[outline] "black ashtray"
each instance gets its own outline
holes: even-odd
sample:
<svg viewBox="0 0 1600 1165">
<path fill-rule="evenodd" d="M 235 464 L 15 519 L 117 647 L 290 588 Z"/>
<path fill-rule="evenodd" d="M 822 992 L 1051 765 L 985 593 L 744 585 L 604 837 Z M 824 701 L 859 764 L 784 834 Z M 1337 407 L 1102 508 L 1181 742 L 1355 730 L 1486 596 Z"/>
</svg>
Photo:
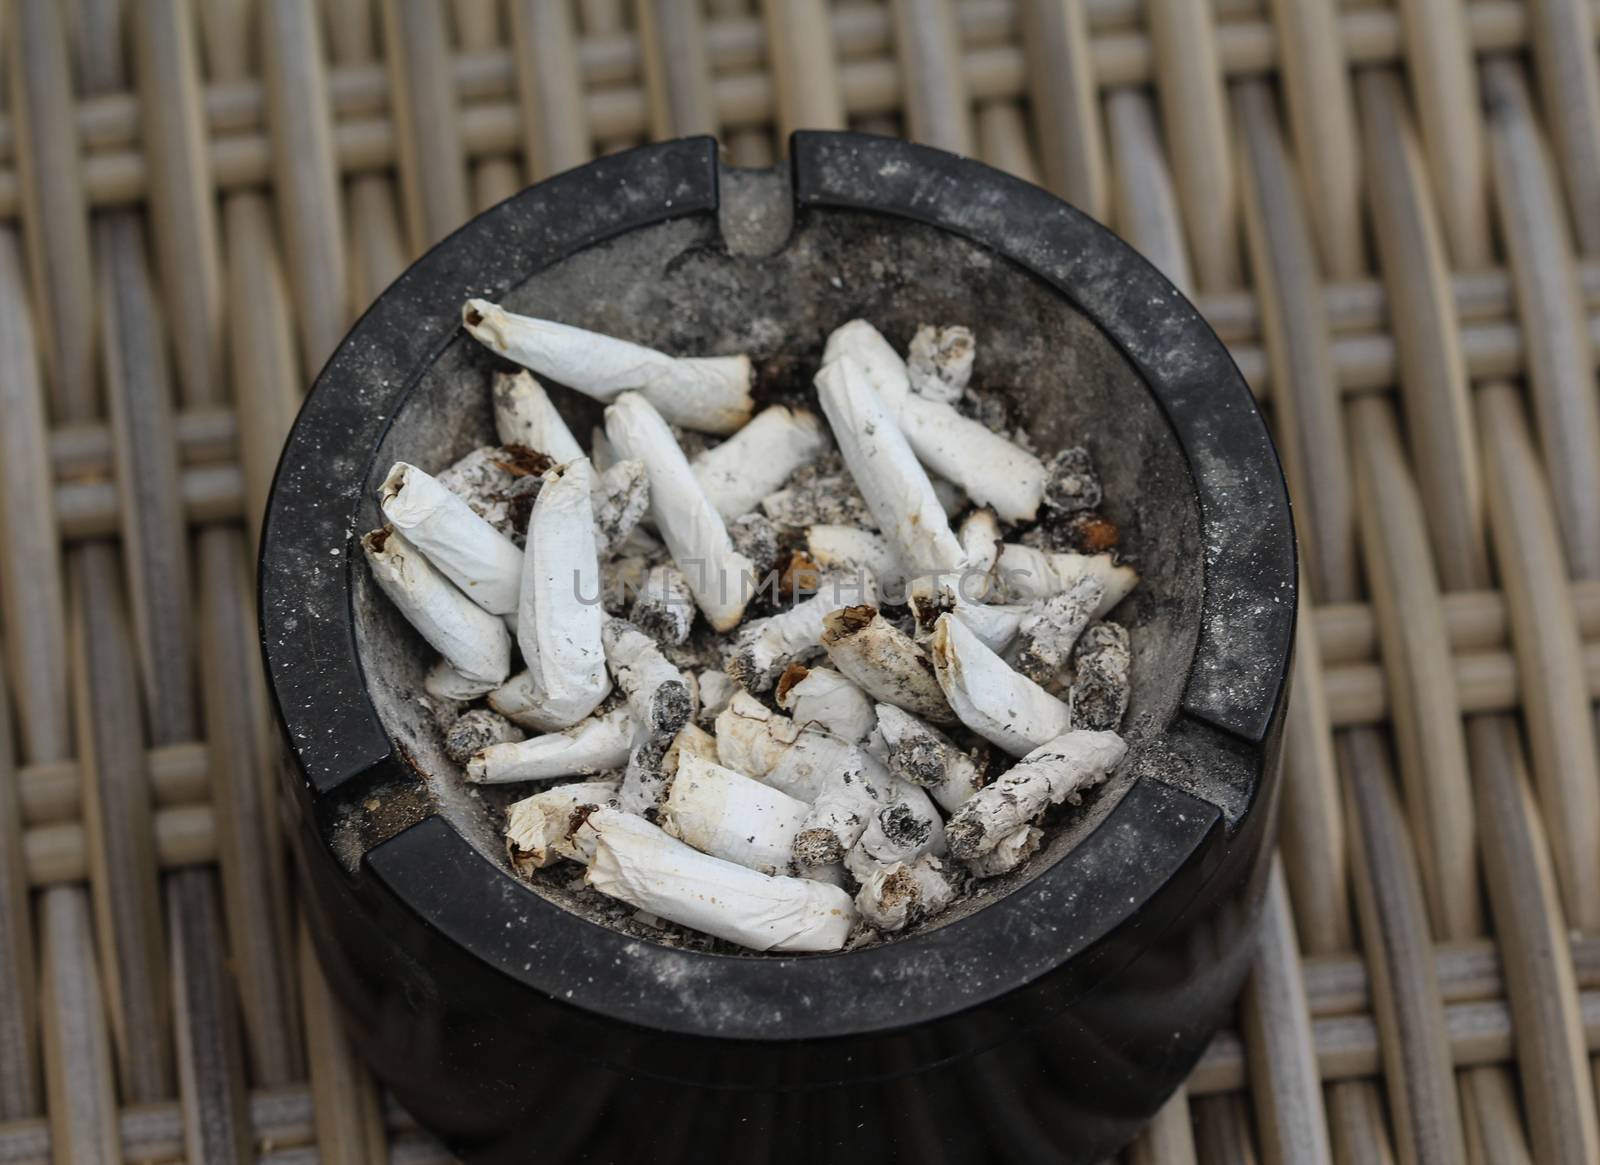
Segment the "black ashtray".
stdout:
<svg viewBox="0 0 1600 1165">
<path fill-rule="evenodd" d="M 611 156 L 533 187 L 473 220 L 409 269 L 360 320 L 319 377 L 284 451 L 263 536 L 260 603 L 267 670 L 295 764 L 291 791 L 305 910 L 355 1042 L 403 1104 L 470 1161 L 1097 1161 L 1126 1143 L 1186 1073 L 1227 1014 L 1252 957 L 1252 928 L 1267 867 L 1296 603 L 1295 551 L 1286 491 L 1265 425 L 1239 372 L 1197 311 L 1127 245 L 1048 193 L 976 163 L 898 141 L 847 134 L 799 133 L 786 166 L 762 173 L 721 168 L 712 139 L 683 140 Z M 460 304 L 472 295 L 679 353 L 750 352 L 765 396 L 804 394 L 830 329 L 861 315 L 901 346 L 920 322 L 969 324 L 979 339 L 978 381 L 1001 389 L 1041 450 L 1086 443 L 1103 473 L 1108 510 L 1144 580 L 1118 614 L 1131 628 L 1134 657 L 1129 759 L 1032 861 L 981 899 L 897 941 L 839 954 L 783 957 L 702 953 L 616 932 L 565 908 L 510 873 L 496 798 L 465 791 L 443 759 L 436 728 L 416 699 L 431 655 L 370 582 L 356 539 L 380 523 L 372 493 L 394 459 L 440 467 L 489 439 L 491 355 L 460 328 Z M 572 429 L 585 434 L 596 414 L 573 403 Z"/>
</svg>

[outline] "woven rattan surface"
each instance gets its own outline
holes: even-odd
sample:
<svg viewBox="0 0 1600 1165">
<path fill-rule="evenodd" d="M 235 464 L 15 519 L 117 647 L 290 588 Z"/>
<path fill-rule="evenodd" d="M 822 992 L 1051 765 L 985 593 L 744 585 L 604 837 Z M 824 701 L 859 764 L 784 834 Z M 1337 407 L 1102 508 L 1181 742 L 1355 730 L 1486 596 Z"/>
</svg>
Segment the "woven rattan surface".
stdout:
<svg viewBox="0 0 1600 1165">
<path fill-rule="evenodd" d="M 362 306 L 432 240 L 529 181 L 645 138 L 717 132 L 735 163 L 766 164 L 794 127 L 852 125 L 968 152 L 1046 185 L 1116 227 L 1199 302 L 1266 405 L 1291 481 L 1304 553 L 1304 604 L 1286 754 L 1282 855 L 1271 881 L 1257 965 L 1237 1018 L 1127 1158 L 1131 1162 L 1592 1162 L 1600 1159 L 1593 1048 L 1600 1047 L 1600 475 L 1600 59 L 1592 0 L 326 0 L 10 0 L 0 33 L 0 555 L 5 693 L 0 698 L 0 1162 L 261 1161 L 347 1165 L 447 1160 L 352 1060 L 294 918 L 273 799 L 275 751 L 253 638 L 252 547 L 277 448 L 305 386 Z"/>
</svg>

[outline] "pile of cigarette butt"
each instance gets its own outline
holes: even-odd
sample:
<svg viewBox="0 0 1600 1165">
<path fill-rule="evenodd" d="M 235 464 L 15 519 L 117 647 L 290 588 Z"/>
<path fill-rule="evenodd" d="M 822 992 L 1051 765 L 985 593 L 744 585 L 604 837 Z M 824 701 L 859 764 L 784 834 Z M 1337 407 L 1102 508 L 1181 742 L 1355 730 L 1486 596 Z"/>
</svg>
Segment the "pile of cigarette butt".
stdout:
<svg viewBox="0 0 1600 1165">
<path fill-rule="evenodd" d="M 529 879 L 562 862 L 580 864 L 583 883 L 648 925 L 760 951 L 814 952 L 853 947 L 921 923 L 1030 860 L 1051 824 L 1121 763 L 1131 661 L 1127 629 L 1105 618 L 1138 581 L 1117 555 L 1117 528 L 1099 513 L 1101 486 L 1090 457 L 1077 446 L 1043 459 L 1005 425 L 1003 406 L 969 387 L 976 342 L 966 327 L 921 327 L 904 359 L 870 323 L 856 319 L 830 335 L 814 384 L 821 417 L 801 403 L 756 408 L 747 356 L 682 358 L 471 299 L 462 312 L 469 334 L 523 371 L 496 373 L 492 396 L 499 445 L 478 449 L 436 475 L 396 462 L 378 492 L 385 525 L 362 540 L 374 580 L 439 656 L 419 697 L 439 716 L 445 751 L 473 784 L 540 783 L 540 790 L 509 805 L 505 833 L 512 868 Z M 607 405 L 587 450 L 575 438 L 534 373 Z"/>
</svg>

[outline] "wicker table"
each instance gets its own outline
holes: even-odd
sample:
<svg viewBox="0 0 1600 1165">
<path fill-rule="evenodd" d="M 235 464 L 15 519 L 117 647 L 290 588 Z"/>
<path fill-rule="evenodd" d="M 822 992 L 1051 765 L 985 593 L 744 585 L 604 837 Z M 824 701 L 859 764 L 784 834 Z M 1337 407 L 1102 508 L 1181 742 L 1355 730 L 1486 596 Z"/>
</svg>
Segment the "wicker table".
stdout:
<svg viewBox="0 0 1600 1165">
<path fill-rule="evenodd" d="M 378 1092 L 347 1050 L 295 919 L 273 798 L 276 757 L 254 646 L 251 573 L 256 524 L 279 444 L 304 387 L 360 308 L 429 242 L 526 182 L 645 138 L 718 132 L 737 163 L 767 164 L 793 127 L 851 125 L 971 153 L 1046 185 L 1117 227 L 1200 303 L 1269 409 L 1298 508 L 1306 576 L 1279 861 L 1256 968 L 1237 1020 L 1127 1158 L 1132 1162 L 1589 1162 L 1600 1159 L 1590 1042 L 1600 1038 L 1600 482 L 1600 74 L 1594 0 L 645 0 L 272 0 L 261 3 L 14 0 L 0 30 L 7 98 L 0 119 L 0 588 L 5 666 L 0 711 L 0 1162 L 435 1162 L 448 1156 Z"/>
</svg>

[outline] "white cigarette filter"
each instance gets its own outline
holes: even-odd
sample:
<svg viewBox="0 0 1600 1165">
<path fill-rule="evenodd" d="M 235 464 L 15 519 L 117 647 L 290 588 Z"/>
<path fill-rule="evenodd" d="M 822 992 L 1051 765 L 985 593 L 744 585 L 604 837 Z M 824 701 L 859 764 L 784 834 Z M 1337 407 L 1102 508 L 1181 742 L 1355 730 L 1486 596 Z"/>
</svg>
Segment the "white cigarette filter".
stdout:
<svg viewBox="0 0 1600 1165">
<path fill-rule="evenodd" d="M 824 372 L 831 363 L 853 362 L 894 421 L 916 458 L 931 473 L 948 480 L 980 504 L 991 505 L 1002 519 L 1011 522 L 1034 520 L 1049 476 L 1043 463 L 1037 457 L 973 419 L 963 416 L 949 402 L 911 391 L 912 380 L 905 363 L 875 328 L 864 320 L 854 320 L 832 333 L 824 352 Z M 829 412 L 829 419 L 843 449 L 839 421 Z M 871 505 L 872 497 L 862 482 L 863 493 Z M 890 528 L 879 515 L 879 522 L 887 532 Z"/>
<path fill-rule="evenodd" d="M 627 391 L 638 391 L 672 423 L 711 433 L 732 433 L 749 421 L 754 406 L 751 396 L 752 366 L 748 356 L 694 358 L 674 357 L 637 344 L 566 325 L 510 313 L 483 299 L 470 299 L 463 307 L 463 323 L 470 335 L 500 355 L 604 403 Z"/>
<path fill-rule="evenodd" d="M 822 569 L 835 573 L 872 574 L 881 594 L 902 602 L 906 596 L 906 580 L 894 551 L 882 537 L 872 532 L 855 527 L 830 524 L 817 524 L 806 530 L 807 553 Z"/>
<path fill-rule="evenodd" d="M 1104 781 L 1126 755 L 1127 744 L 1114 732 L 1069 731 L 1032 750 L 1018 763 L 976 794 L 952 816 L 945 833 L 952 852 L 964 859 L 977 859 L 1025 826 L 1031 824 L 1050 805 L 1070 801 L 1077 805 L 1084 790 Z"/>
<path fill-rule="evenodd" d="M 960 399 L 970 380 L 976 352 L 976 343 L 972 331 L 964 326 L 936 327 L 924 324 L 919 327 L 908 348 L 907 367 L 912 391 L 927 399 L 953 404 Z"/>
<path fill-rule="evenodd" d="M 770 876 L 700 852 L 641 819 L 606 807 L 589 814 L 574 836 L 580 848 L 591 853 L 586 881 L 596 890 L 659 917 L 757 951 L 816 952 L 842 949 L 857 919 L 853 902 L 843 889 L 812 879 Z"/>
<path fill-rule="evenodd" d="M 796 470 L 820 457 L 831 442 L 819 418 L 809 411 L 776 405 L 764 409 L 738 432 L 694 458 L 691 468 L 710 502 L 727 521 L 756 509 L 763 497 L 778 490 Z"/>
<path fill-rule="evenodd" d="M 598 553 L 603 557 L 622 545 L 635 530 L 649 510 L 648 478 L 643 463 L 633 459 L 616 461 L 593 481 L 592 502 Z"/>
<path fill-rule="evenodd" d="M 1078 641 L 1073 657 L 1073 678 L 1068 700 L 1071 709 L 1074 729 L 1114 730 L 1119 728 L 1127 708 L 1131 691 L 1130 673 L 1131 657 L 1130 639 L 1127 629 L 1111 622 L 1100 622 L 1089 627 Z"/>
<path fill-rule="evenodd" d="M 510 633 L 503 620 L 472 602 L 415 547 L 388 526 L 363 536 L 362 547 L 377 585 L 418 633 L 460 676 L 471 683 L 503 683 L 510 668 Z"/>
<path fill-rule="evenodd" d="M 1022 756 L 1069 730 L 1071 719 L 1069 706 L 1012 668 L 960 621 L 947 613 L 939 619 L 929 646 L 936 677 L 956 716 L 967 727 L 1014 756 Z"/>
<path fill-rule="evenodd" d="M 834 611 L 825 617 L 822 641 L 835 668 L 878 701 L 902 708 L 936 724 L 952 725 L 957 718 L 936 677 L 928 654 L 903 632 L 885 620 L 873 606 L 856 606 Z"/>
<path fill-rule="evenodd" d="M 1036 825 L 1026 825 L 1002 839 L 994 848 L 976 858 L 964 859 L 962 863 L 970 874 L 977 878 L 991 878 L 1011 872 L 1021 866 L 1040 848 L 1044 831 Z"/>
<path fill-rule="evenodd" d="M 955 812 L 981 785 L 981 773 L 972 757 L 936 729 L 903 710 L 887 704 L 876 706 L 878 730 L 887 746 L 887 767 L 892 774 L 912 785 L 924 788 L 946 812 Z"/>
<path fill-rule="evenodd" d="M 524 717 L 532 726 L 546 732 L 566 728 L 588 717 L 612 689 L 600 632 L 606 615 L 597 600 L 601 584 L 591 500 L 591 471 L 587 459 L 579 459 L 548 473 L 529 520 L 526 558 L 517 613 L 517 636 L 533 695 Z"/>
<path fill-rule="evenodd" d="M 661 811 L 661 825 L 666 832 L 701 851 L 766 874 L 789 874 L 795 837 L 812 807 L 807 803 L 721 765 L 692 754 L 682 756 Z"/>
<path fill-rule="evenodd" d="M 1091 621 L 1103 598 L 1104 584 L 1099 578 L 1086 574 L 1065 591 L 1034 603 L 1020 622 L 1016 660 L 1016 669 L 1048 690 L 1059 691 L 1064 672 L 1082 633 Z M 1126 667 L 1121 672 L 1126 679 Z"/>
<path fill-rule="evenodd" d="M 715 631 L 728 631 L 738 624 L 748 600 L 754 573 L 752 562 L 736 552 L 723 521 L 697 482 L 667 423 L 643 395 L 624 392 L 606 411 L 607 434 L 620 456 L 640 460 L 645 464 L 650 490 L 650 513 L 678 568 L 684 573 L 698 605 Z"/>
<path fill-rule="evenodd" d="M 846 354 L 823 366 L 814 379 L 822 406 L 851 474 L 875 520 L 905 573 L 912 576 L 955 570 L 963 555 L 935 489 L 894 419 L 893 413 L 872 385 L 860 363 Z"/>
<path fill-rule="evenodd" d="M 902 782 L 893 782 L 892 788 L 886 792 L 887 802 L 872 814 L 860 836 L 844 857 L 845 868 L 861 882 L 875 869 L 903 862 L 910 862 L 926 854 L 940 856 L 947 852 L 942 819 L 926 791 Z"/>
<path fill-rule="evenodd" d="M 490 784 L 591 776 L 616 770 L 627 764 L 636 730 L 625 701 L 612 706 L 563 731 L 536 736 L 523 741 L 491 745 L 469 758 L 466 767 L 468 781 Z"/>
<path fill-rule="evenodd" d="M 785 670 L 777 685 L 776 702 L 799 726 L 814 725 L 848 742 L 857 743 L 863 741 L 876 725 L 877 719 L 873 700 L 857 685 L 833 669 L 824 667 L 807 668 L 799 663 Z"/>
<path fill-rule="evenodd" d="M 863 921 L 884 933 L 894 933 L 941 913 L 954 901 L 956 892 L 946 867 L 939 859 L 925 855 L 910 863 L 896 863 L 871 870 L 862 882 L 855 898 L 856 908 Z"/>
<path fill-rule="evenodd" d="M 687 579 L 676 567 L 664 564 L 650 568 L 637 591 L 630 614 L 630 621 L 662 644 L 683 645 L 691 631 L 696 607 Z"/>
<path fill-rule="evenodd" d="M 1131 567 L 1117 564 L 1110 553 L 1089 556 L 1066 552 L 1051 552 L 1017 543 L 1003 543 L 995 567 L 995 576 L 1002 595 L 1007 601 L 1028 603 L 1062 593 L 1085 576 L 1099 578 L 1104 588 L 1101 600 L 1093 616 L 1101 619 L 1136 587 L 1139 576 Z"/>
<path fill-rule="evenodd" d="M 771 617 L 751 622 L 740 630 L 736 650 L 727 667 L 728 674 L 749 692 L 758 693 L 769 690 L 786 667 L 798 658 L 818 648 L 822 644 L 827 616 L 845 607 L 873 602 L 876 597 L 875 583 L 869 575 L 824 578 L 816 593 Z"/>
<path fill-rule="evenodd" d="M 560 858 L 576 858 L 571 839 L 572 832 L 587 811 L 604 806 L 615 807 L 618 784 L 617 780 L 600 780 L 556 786 L 514 803 L 508 809 L 506 835 L 508 856 L 514 869 L 524 876 L 553 864 Z"/>
<path fill-rule="evenodd" d="M 633 717 L 642 730 L 652 736 L 674 736 L 694 715 L 693 697 L 683 673 L 662 654 L 655 640 L 627 621 L 611 618 L 606 622 L 601 635 L 605 658 L 618 685 L 625 694 Z"/>
<path fill-rule="evenodd" d="M 493 382 L 493 403 L 497 435 L 501 443 L 521 445 L 545 454 L 559 465 L 583 457 L 583 450 L 551 401 L 544 387 L 525 369 L 514 373 L 496 372 Z"/>
<path fill-rule="evenodd" d="M 427 673 L 424 682 L 424 690 L 436 699 L 467 702 L 481 697 L 499 685 L 488 680 L 470 679 L 453 667 L 447 659 L 440 658 Z"/>
<path fill-rule="evenodd" d="M 521 578 L 523 554 L 510 539 L 477 514 L 464 501 L 426 473 L 404 462 L 394 462 L 378 493 L 380 507 L 388 523 L 429 559 L 459 590 L 489 613 L 500 615 L 516 612 Z"/>
<path fill-rule="evenodd" d="M 957 529 L 957 535 L 964 551 L 963 577 L 991 575 L 997 561 L 1002 540 L 1002 533 L 998 517 L 992 508 L 985 506 L 973 510 L 963 518 Z M 975 580 L 963 587 L 976 602 L 985 598 L 986 589 L 980 580 Z"/>
<path fill-rule="evenodd" d="M 780 713 L 771 711 L 757 699 L 741 691 L 735 693 L 727 708 L 717 717 L 716 730 L 719 762 L 801 800 L 814 801 L 841 771 L 869 770 L 887 780 L 887 770 L 861 747 L 814 726 L 802 726 Z"/>
</svg>

